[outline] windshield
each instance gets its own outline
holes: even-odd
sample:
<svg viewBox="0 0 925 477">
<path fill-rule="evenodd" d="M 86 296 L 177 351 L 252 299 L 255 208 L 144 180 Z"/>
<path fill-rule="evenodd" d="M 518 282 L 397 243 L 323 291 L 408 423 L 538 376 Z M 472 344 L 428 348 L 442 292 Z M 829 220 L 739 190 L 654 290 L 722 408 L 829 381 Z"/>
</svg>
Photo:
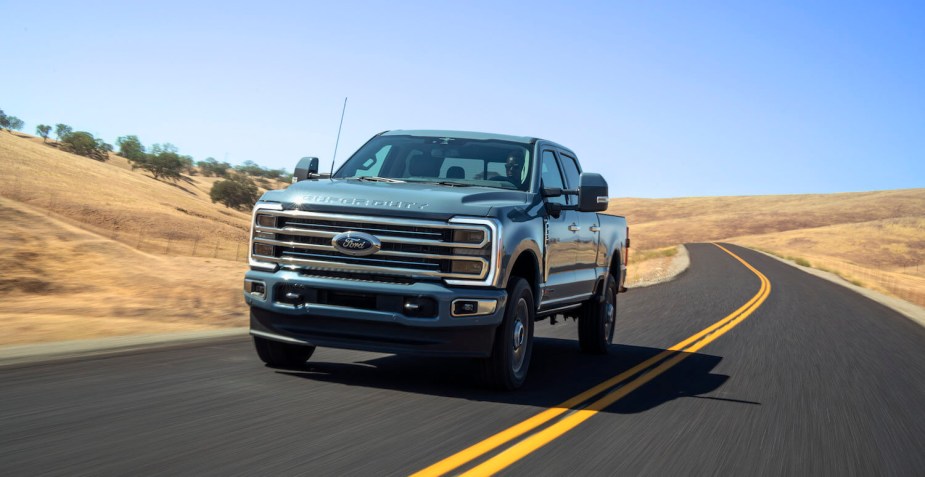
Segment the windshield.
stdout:
<svg viewBox="0 0 925 477">
<path fill-rule="evenodd" d="M 444 137 L 394 136 L 376 136 L 362 147 L 335 173 L 334 178 L 348 179 L 383 180 L 389 179 L 407 182 L 426 182 L 454 186 L 481 186 L 526 191 L 530 189 L 531 177 L 531 154 L 526 144 L 497 140 L 482 140 Z"/>
</svg>

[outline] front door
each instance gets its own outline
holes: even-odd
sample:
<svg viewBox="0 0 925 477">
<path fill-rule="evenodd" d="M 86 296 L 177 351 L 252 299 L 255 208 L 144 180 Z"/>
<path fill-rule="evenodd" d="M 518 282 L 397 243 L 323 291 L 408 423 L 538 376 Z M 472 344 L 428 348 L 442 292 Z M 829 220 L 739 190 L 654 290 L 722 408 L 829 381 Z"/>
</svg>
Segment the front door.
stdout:
<svg viewBox="0 0 925 477">
<path fill-rule="evenodd" d="M 570 298 L 580 293 L 576 283 L 575 275 L 579 234 L 578 212 L 565 210 L 558 217 L 548 216 L 546 223 L 546 246 L 545 259 L 546 285 L 541 304 L 553 306 L 557 302 L 568 302 Z M 557 156 L 553 150 L 543 150 L 541 154 L 541 169 L 542 187 L 567 189 Z M 567 195 L 556 197 L 548 197 L 546 202 L 568 205 Z"/>
</svg>

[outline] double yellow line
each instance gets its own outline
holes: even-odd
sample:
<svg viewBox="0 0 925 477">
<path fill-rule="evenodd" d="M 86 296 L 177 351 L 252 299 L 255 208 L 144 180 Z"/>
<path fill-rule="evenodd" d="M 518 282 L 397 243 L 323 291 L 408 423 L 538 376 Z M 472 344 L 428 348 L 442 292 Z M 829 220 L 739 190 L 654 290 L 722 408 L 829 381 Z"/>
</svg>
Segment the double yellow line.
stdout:
<svg viewBox="0 0 925 477">
<path fill-rule="evenodd" d="M 767 299 L 771 288 L 770 283 L 764 275 L 741 258 L 718 244 L 714 244 L 740 262 L 760 278 L 760 289 L 748 302 L 722 319 L 670 348 L 622 373 L 607 380 L 586 391 L 438 462 L 414 474 L 415 477 L 441 476 L 469 463 L 563 415 L 560 419 L 548 426 L 523 438 L 507 448 L 462 474 L 466 476 L 492 475 L 504 469 L 574 428 L 612 404 L 668 370 L 730 330 L 751 315 Z"/>
</svg>

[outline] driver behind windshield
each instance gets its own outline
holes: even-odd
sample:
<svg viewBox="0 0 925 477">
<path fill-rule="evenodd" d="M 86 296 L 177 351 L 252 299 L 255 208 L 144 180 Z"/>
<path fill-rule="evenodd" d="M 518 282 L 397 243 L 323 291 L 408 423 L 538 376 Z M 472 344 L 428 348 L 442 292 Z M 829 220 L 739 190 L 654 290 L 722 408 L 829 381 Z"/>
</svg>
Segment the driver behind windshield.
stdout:
<svg viewBox="0 0 925 477">
<path fill-rule="evenodd" d="M 523 190 L 523 172 L 524 162 L 523 153 L 519 151 L 512 151 L 508 156 L 506 160 L 505 167 L 507 180 L 518 189 Z"/>
</svg>

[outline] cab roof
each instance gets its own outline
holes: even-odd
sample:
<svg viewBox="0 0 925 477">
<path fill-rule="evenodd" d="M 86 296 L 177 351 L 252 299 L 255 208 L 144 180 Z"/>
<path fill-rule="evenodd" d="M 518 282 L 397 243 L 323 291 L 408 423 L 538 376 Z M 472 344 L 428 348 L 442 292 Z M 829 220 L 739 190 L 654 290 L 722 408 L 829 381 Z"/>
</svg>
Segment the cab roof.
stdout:
<svg viewBox="0 0 925 477">
<path fill-rule="evenodd" d="M 392 130 L 381 133 L 384 136 L 399 136 L 397 135 L 428 137 L 448 137 L 464 139 L 485 140 L 498 140 L 528 144 L 536 142 L 538 138 L 532 137 L 508 135 L 489 133 L 464 131 L 442 130 Z"/>
</svg>

